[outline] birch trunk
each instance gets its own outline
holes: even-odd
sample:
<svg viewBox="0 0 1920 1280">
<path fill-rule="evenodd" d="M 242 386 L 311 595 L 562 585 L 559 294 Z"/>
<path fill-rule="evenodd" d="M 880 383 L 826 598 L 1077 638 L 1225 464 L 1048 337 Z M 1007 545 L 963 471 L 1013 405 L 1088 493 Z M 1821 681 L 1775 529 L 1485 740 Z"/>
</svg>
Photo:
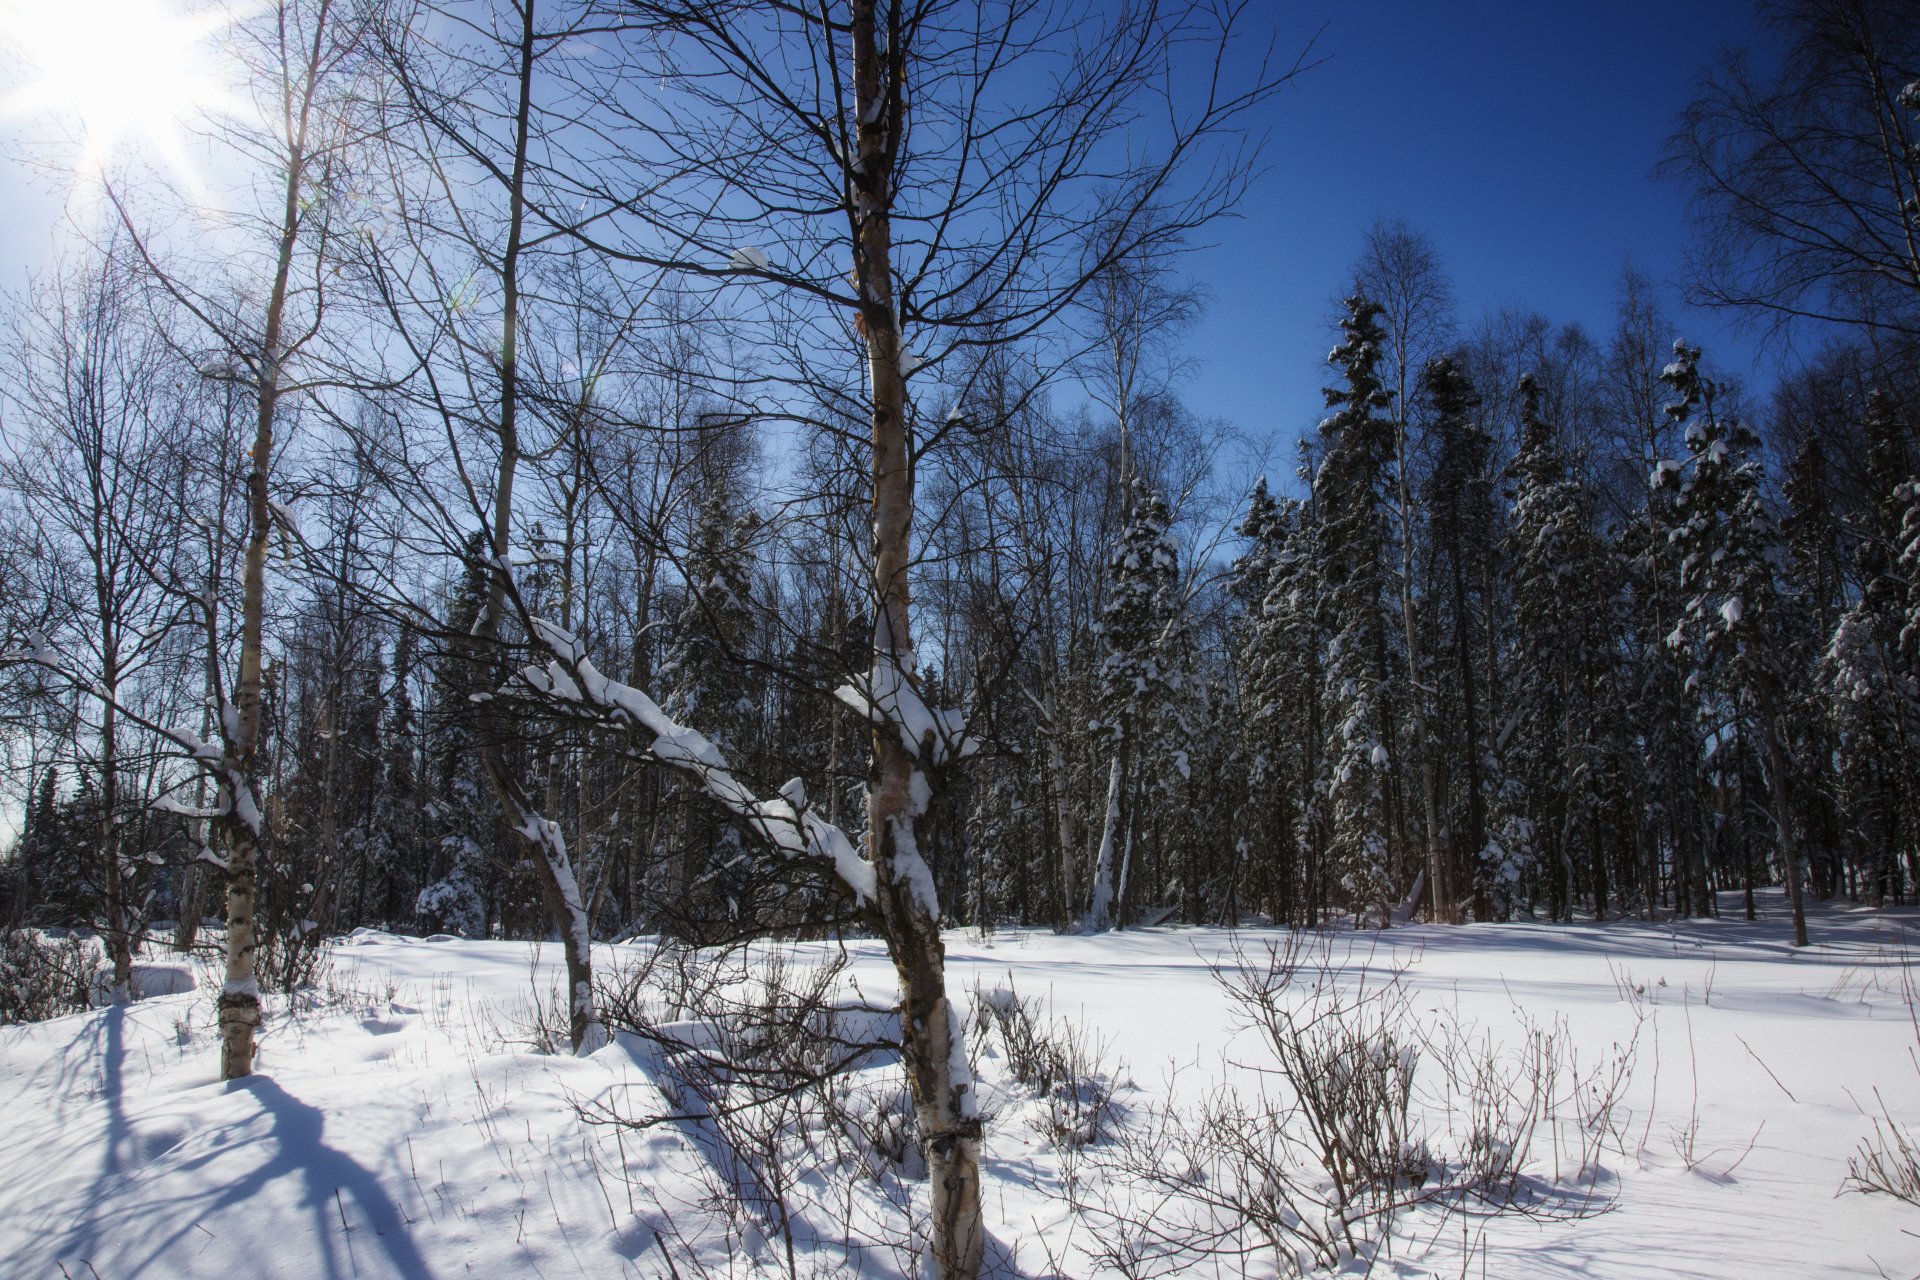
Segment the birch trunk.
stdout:
<svg viewBox="0 0 1920 1280">
<path fill-rule="evenodd" d="M 520 6 L 521 25 L 516 50 L 517 101 L 514 122 L 514 149 L 508 182 L 509 214 L 506 243 L 501 260 L 502 307 L 497 434 L 500 450 L 490 526 L 492 561 L 487 605 L 479 632 L 482 644 L 474 656 L 484 672 L 494 644 L 500 640 L 507 610 L 514 494 L 520 450 L 517 428 L 518 392 L 517 340 L 520 323 L 520 271 L 526 210 L 524 195 L 530 130 L 532 85 L 537 49 L 534 0 Z M 606 1042 L 594 1002 L 590 945 L 590 924 L 565 840 L 558 826 L 540 812 L 505 758 L 502 744 L 505 726 L 489 710 L 481 715 L 479 755 L 491 789 L 536 871 L 546 912 L 562 943 L 568 982 L 570 1043 L 576 1053 L 590 1053 Z"/>
<path fill-rule="evenodd" d="M 329 5 L 323 0 L 318 9 L 300 88 L 297 114 L 290 113 L 279 240 L 260 344 L 251 361 L 255 395 L 255 428 L 246 483 L 247 534 L 242 561 L 242 614 L 238 672 L 231 701 L 220 709 L 224 749 L 219 775 L 214 827 L 223 848 L 227 873 L 225 981 L 217 1004 L 222 1078 L 230 1080 L 251 1075 L 262 1009 L 256 972 L 257 924 L 256 913 L 257 863 L 262 817 L 254 788 L 261 743 L 265 572 L 272 517 L 269 486 L 277 407 L 282 394 L 286 348 L 283 331 L 295 250 L 302 224 L 308 174 L 308 134 L 328 27 Z M 215 638 L 209 621 L 210 652 Z"/>
<path fill-rule="evenodd" d="M 929 1168 L 931 1253 L 936 1274 L 946 1280 L 969 1280 L 979 1274 L 984 1251 L 980 1173 L 981 1124 L 965 1049 L 962 1019 L 947 997 L 939 908 L 930 871 L 918 850 L 914 821 L 925 808 L 926 782 L 897 722 L 876 714 L 872 730 L 868 843 L 877 883 L 876 912 L 900 981 L 902 1051 L 920 1139 Z M 880 690 L 914 678 L 909 579 L 914 488 L 898 311 L 893 293 L 890 206 L 904 100 L 894 62 L 904 55 L 900 30 L 881 32 L 874 0 L 854 0 L 851 22 L 858 155 L 850 174 L 855 279 L 859 289 L 872 401 L 873 654 L 869 688 Z"/>
<path fill-rule="evenodd" d="M 1122 796 L 1125 769 L 1122 750 L 1116 752 L 1111 764 L 1101 841 L 1098 847 L 1093 874 L 1092 891 L 1086 926 L 1092 930 L 1104 930 L 1112 927 L 1113 881 L 1113 861 L 1121 822 Z"/>
</svg>

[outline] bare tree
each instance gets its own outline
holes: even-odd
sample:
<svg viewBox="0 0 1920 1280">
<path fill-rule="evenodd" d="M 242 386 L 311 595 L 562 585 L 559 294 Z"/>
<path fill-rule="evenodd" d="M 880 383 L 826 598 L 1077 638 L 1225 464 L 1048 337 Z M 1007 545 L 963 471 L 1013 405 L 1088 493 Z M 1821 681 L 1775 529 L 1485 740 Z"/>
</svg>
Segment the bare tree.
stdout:
<svg viewBox="0 0 1920 1280">
<path fill-rule="evenodd" d="M 1229 206 L 1249 178 L 1245 115 L 1292 73 L 1256 57 L 1245 75 L 1228 65 L 1246 6 L 1140 3 L 1102 14 L 1073 5 L 854 0 L 845 10 L 634 0 L 608 9 L 650 27 L 651 41 L 628 43 L 639 75 L 669 89 L 626 118 L 647 167 L 570 173 L 573 191 L 556 182 L 539 218 L 621 261 L 668 271 L 735 299 L 791 363 L 782 383 L 736 369 L 725 387 L 757 414 L 837 429 L 782 389 L 805 386 L 805 405 L 850 398 L 866 426 L 871 482 L 871 668 L 840 691 L 872 724 L 866 860 L 841 875 L 887 943 L 901 981 L 904 1055 L 933 1188 L 932 1250 L 941 1276 L 974 1276 L 981 1266 L 979 1115 L 944 974 L 940 904 L 915 831 L 947 767 L 969 750 L 960 713 L 936 711 L 922 697 L 910 618 L 916 459 L 956 425 L 919 423 L 908 380 L 933 376 L 959 353 L 1044 333 L 1114 263 L 1166 250 Z M 846 843 L 812 826 L 800 796 L 783 794 L 786 827 L 775 829 L 719 758 L 661 748 L 675 731 L 651 705 L 601 682 L 598 691 L 656 737 L 654 754 L 699 770 L 710 793 L 740 814 L 762 814 L 762 832 L 779 847 L 820 857 Z M 589 703 L 600 699 L 570 636 L 543 628 L 568 681 Z M 1191 106 L 1171 98 L 1173 51 L 1210 53 Z M 857 392 L 828 370 L 857 342 L 866 386 Z M 1155 143 L 1145 160 L 1121 142 L 1137 126 Z M 1223 138 L 1243 146 L 1208 163 L 1201 149 Z M 1037 74 L 1048 75 L 1049 101 L 1024 101 Z"/>
<path fill-rule="evenodd" d="M 128 823 L 143 798 L 137 744 L 129 740 L 122 707 L 150 708 L 163 698 L 182 608 L 161 585 L 178 546 L 169 501 L 185 461 L 184 402 L 169 380 L 173 370 L 158 338 L 140 322 L 122 255 L 109 245 L 100 257 L 41 286 L 6 354 L 15 374 L 6 389 L 13 449 L 0 464 L 0 479 L 41 539 L 31 565 L 38 617 L 16 613 L 9 620 L 17 632 L 38 622 L 39 642 L 94 678 L 72 684 L 74 764 L 97 788 L 98 827 L 94 860 L 85 875 L 93 890 L 116 1000 L 132 998 L 132 958 L 142 912 L 134 881 L 141 867 L 125 850 Z"/>
<path fill-rule="evenodd" d="M 1920 13 L 1903 0 L 1770 0 L 1761 7 L 1764 24 L 1786 45 L 1776 75 L 1766 76 L 1741 49 L 1728 52 L 1681 117 L 1661 167 L 1662 173 L 1689 186 L 1699 239 L 1689 266 L 1690 295 L 1701 304 L 1746 310 L 1781 327 L 1800 320 L 1828 321 L 1913 336 L 1920 333 L 1920 67 Z"/>
<path fill-rule="evenodd" d="M 204 375 L 241 384 L 250 394 L 253 421 L 248 463 L 238 651 L 221 707 L 218 746 L 173 730 L 166 734 L 217 781 L 215 803 L 206 813 L 218 837 L 226 878 L 226 976 L 219 1003 L 222 1078 L 233 1079 L 251 1074 L 261 1010 L 256 970 L 256 893 L 263 816 L 256 776 L 261 757 L 264 635 L 268 546 L 277 529 L 292 537 L 291 521 L 272 499 L 272 469 L 289 400 L 330 377 L 316 355 L 335 262 L 332 240 L 338 221 L 346 160 L 357 137 L 351 117 L 341 109 L 343 82 L 352 74 L 362 28 L 335 0 L 282 0 L 234 25 L 233 48 L 253 69 L 258 119 L 229 122 L 220 139 L 248 167 L 260 205 L 231 215 L 250 234 L 211 250 L 196 270 L 183 247 L 164 245 L 123 192 L 110 188 L 107 193 L 153 287 L 198 327 L 197 341 L 182 343 L 201 358 Z M 223 645 L 217 600 L 193 582 L 184 588 L 201 608 L 210 662 L 219 663 Z"/>
<path fill-rule="evenodd" d="M 1423 661 L 1416 586 L 1416 459 L 1411 427 L 1411 394 L 1420 371 L 1451 337 L 1454 322 L 1451 284 L 1430 241 L 1401 221 L 1381 221 L 1370 227 L 1354 277 L 1353 292 L 1378 304 L 1386 340 L 1381 380 L 1393 396 L 1395 494 L 1393 498 L 1400 551 L 1399 597 L 1407 668 L 1407 701 L 1413 729 L 1413 751 L 1421 792 L 1426 853 L 1422 875 L 1434 920 L 1459 923 L 1459 898 L 1443 818 L 1437 741 L 1428 721 L 1428 703 L 1432 693 Z"/>
</svg>

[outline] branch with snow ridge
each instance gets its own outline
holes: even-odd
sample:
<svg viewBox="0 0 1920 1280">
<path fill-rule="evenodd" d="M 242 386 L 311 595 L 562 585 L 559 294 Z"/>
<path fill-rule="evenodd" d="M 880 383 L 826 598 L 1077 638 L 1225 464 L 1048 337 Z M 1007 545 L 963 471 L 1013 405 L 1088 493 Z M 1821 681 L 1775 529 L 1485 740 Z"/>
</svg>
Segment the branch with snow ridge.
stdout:
<svg viewBox="0 0 1920 1280">
<path fill-rule="evenodd" d="M 658 761 L 691 774 L 710 797 L 744 820 L 750 829 L 783 855 L 817 859 L 830 865 L 861 907 L 877 901 L 875 871 L 840 828 L 824 820 L 809 808 L 799 778 L 788 782 L 773 799 L 760 799 L 738 780 L 718 747 L 699 732 L 676 722 L 641 690 L 601 674 L 587 656 L 584 644 L 568 631 L 542 619 L 531 618 L 531 631 L 552 656 L 544 665 L 529 665 L 518 673 L 525 684 L 545 697 L 589 708 L 611 721 L 654 736 L 648 752 Z"/>
<path fill-rule="evenodd" d="M 979 748 L 979 741 L 967 735 L 967 715 L 962 709 L 937 709 L 928 706 L 910 678 L 890 656 L 879 656 L 873 675 L 854 675 L 834 692 L 837 699 L 868 719 L 872 725 L 896 725 L 905 748 L 916 758 L 934 767 L 973 755 Z"/>
</svg>

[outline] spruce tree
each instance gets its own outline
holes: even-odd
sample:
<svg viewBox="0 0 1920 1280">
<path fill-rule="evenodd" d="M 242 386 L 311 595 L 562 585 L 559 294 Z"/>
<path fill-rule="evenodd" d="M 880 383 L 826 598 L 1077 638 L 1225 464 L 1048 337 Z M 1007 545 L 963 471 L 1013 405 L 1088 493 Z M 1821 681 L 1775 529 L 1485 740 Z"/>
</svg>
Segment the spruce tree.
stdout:
<svg viewBox="0 0 1920 1280">
<path fill-rule="evenodd" d="M 1807 770 L 1799 796 L 1810 861 L 1811 886 L 1818 897 L 1830 897 L 1837 889 L 1844 842 L 1841 817 L 1838 727 L 1842 709 L 1835 698 L 1824 657 L 1844 610 L 1842 528 L 1832 500 L 1833 489 L 1819 439 L 1809 434 L 1787 465 L 1783 486 L 1787 512 L 1780 527 L 1786 555 L 1783 580 L 1782 640 L 1788 677 L 1787 718 L 1794 757 Z"/>
<path fill-rule="evenodd" d="M 1376 906 L 1384 923 L 1390 916 L 1393 893 L 1388 796 L 1391 773 L 1392 710 L 1389 668 L 1388 535 L 1385 502 L 1393 453 L 1393 424 L 1382 413 L 1390 398 L 1379 377 L 1382 338 L 1379 305 L 1356 296 L 1347 300 L 1342 342 L 1330 354 L 1327 362 L 1341 372 L 1342 385 L 1324 390 L 1329 415 L 1318 426 L 1326 451 L 1313 485 L 1321 514 L 1318 577 L 1325 591 L 1330 632 L 1324 676 L 1330 804 L 1328 858 L 1356 916 Z"/>
<path fill-rule="evenodd" d="M 728 485 L 715 483 L 704 498 L 695 519 L 690 549 L 683 565 L 685 592 L 671 646 L 656 680 L 666 692 L 663 708 L 676 722 L 696 726 L 740 770 L 754 757 L 763 715 L 762 687 L 751 664 L 757 627 L 752 568 L 753 547 L 761 526 L 755 513 L 740 510 Z M 675 930 L 693 938 L 717 939 L 752 926 L 757 913 L 754 878 L 739 827 L 713 807 L 689 780 L 675 777 L 669 788 L 678 796 L 680 813 L 667 854 L 668 879 L 660 909 Z"/>
<path fill-rule="evenodd" d="M 485 607 L 491 579 L 486 534 L 477 531 L 468 541 L 442 628 L 444 641 L 432 664 L 433 687 L 425 733 L 425 754 L 432 793 L 421 814 L 432 851 L 414 893 L 413 910 L 418 926 L 430 932 L 453 931 L 484 934 L 497 914 L 494 889 L 501 876 L 493 858 L 496 825 L 490 807 L 484 806 L 474 694 L 494 692 L 502 681 L 479 662 L 475 631 Z"/>
<path fill-rule="evenodd" d="M 1820 673 L 1831 703 L 1839 810 L 1846 815 L 1847 835 L 1866 878 L 1868 897 L 1876 906 L 1901 895 L 1901 850 L 1910 847 L 1914 828 L 1914 788 L 1920 781 L 1913 758 L 1920 749 L 1920 689 L 1910 620 L 1914 602 L 1909 522 L 1918 525 L 1902 424 L 1891 397 L 1877 391 L 1869 395 L 1864 423 L 1867 439 L 1867 502 L 1857 522 L 1855 566 L 1860 582 L 1859 594 L 1841 616 L 1823 655 Z"/>
<path fill-rule="evenodd" d="M 1541 416 L 1539 386 L 1529 375 L 1520 380 L 1521 442 L 1510 472 L 1516 482 L 1509 517 L 1508 556 L 1512 568 L 1514 607 L 1508 690 L 1514 727 L 1507 754 L 1513 779 L 1522 785 L 1533 855 L 1545 862 L 1543 873 L 1555 915 L 1569 920 L 1583 878 L 1599 910 L 1605 905 L 1600 812 L 1609 760 L 1600 723 L 1610 670 L 1611 619 L 1615 592 L 1607 547 L 1595 530 L 1590 497 L 1569 472 L 1553 426 Z M 1526 867 L 1506 848 L 1503 863 L 1487 870 L 1497 887 L 1509 893 Z"/>
<path fill-rule="evenodd" d="M 1247 844 L 1246 853 L 1257 859 L 1244 878 L 1258 900 L 1273 902 L 1284 895 L 1290 879 L 1298 770 L 1288 756 L 1294 725 L 1287 715 L 1284 686 L 1289 658 L 1281 613 L 1268 614 L 1266 602 L 1278 579 L 1292 524 L 1298 520 L 1297 504 L 1276 502 L 1262 477 L 1251 495 L 1248 512 L 1238 529 L 1248 548 L 1234 563 L 1229 588 L 1240 608 L 1236 660 L 1239 688 L 1239 729 L 1244 752 L 1245 806 L 1235 825 Z"/>
<path fill-rule="evenodd" d="M 1136 477 L 1131 490 L 1131 511 L 1108 561 L 1107 594 L 1100 625 L 1103 659 L 1098 673 L 1097 732 L 1110 753 L 1109 786 L 1101 841 L 1096 856 L 1086 927 L 1099 931 L 1119 922 L 1137 829 L 1135 795 L 1142 781 L 1162 760 L 1148 759 L 1157 751 L 1166 754 L 1168 711 L 1179 686 L 1177 618 L 1177 553 L 1169 533 L 1169 514 L 1163 501 Z"/>
<path fill-rule="evenodd" d="M 1441 714 L 1435 718 L 1443 757 L 1458 762 L 1457 777 L 1443 780 L 1449 794 L 1447 842 L 1435 845 L 1443 854 L 1434 870 L 1433 898 L 1439 915 L 1457 920 L 1464 892 L 1473 886 L 1468 871 L 1486 848 L 1489 799 L 1485 699 L 1491 674 L 1479 671 L 1485 649 L 1483 639 L 1493 622 L 1484 596 L 1495 553 L 1495 516 L 1488 470 L 1492 441 L 1473 416 L 1482 401 L 1465 372 L 1450 356 L 1430 360 L 1420 373 L 1420 394 L 1432 416 L 1427 435 L 1435 442 L 1436 458 L 1425 491 L 1432 579 L 1431 594 L 1438 606 L 1428 611 L 1436 634 L 1430 649 Z"/>
<path fill-rule="evenodd" d="M 1698 645 L 1707 689 L 1735 718 L 1732 731 L 1747 730 L 1763 751 L 1777 849 L 1791 909 L 1795 945 L 1807 944 L 1793 792 L 1794 772 L 1787 729 L 1778 596 L 1770 554 L 1775 538 L 1762 493 L 1757 437 L 1741 423 L 1724 419 L 1715 411 L 1715 384 L 1699 372 L 1699 349 L 1679 340 L 1661 379 L 1678 397 L 1666 411 L 1684 430 L 1690 465 L 1677 497 L 1682 519 L 1676 540 L 1683 607 L 1673 642 Z M 1709 753 L 1728 749 L 1728 728 L 1710 720 L 1707 727 Z"/>
</svg>

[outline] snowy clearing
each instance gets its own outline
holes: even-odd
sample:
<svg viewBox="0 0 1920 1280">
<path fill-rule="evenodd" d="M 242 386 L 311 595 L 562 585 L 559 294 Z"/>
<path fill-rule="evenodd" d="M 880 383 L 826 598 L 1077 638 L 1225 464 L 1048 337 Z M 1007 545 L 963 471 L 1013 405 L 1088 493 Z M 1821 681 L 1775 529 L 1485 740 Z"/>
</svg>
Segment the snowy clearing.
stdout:
<svg viewBox="0 0 1920 1280">
<path fill-rule="evenodd" d="M 0 1253 L 8 1275 L 349 1277 L 787 1275 L 785 1250 L 746 1219 L 712 1210 L 716 1148 L 708 1124 L 685 1120 L 642 1131 L 583 1121 L 605 1107 L 635 1113 L 660 1096 L 656 1048 L 630 1035 L 583 1060 L 528 1051 L 535 1006 L 559 981 L 560 948 L 361 933 L 337 947 L 326 989 L 293 1010 L 273 1001 L 254 1078 L 220 1084 L 207 989 L 0 1031 Z M 1534 1028 L 1561 1027 L 1583 1073 L 1640 1037 L 1590 1188 L 1598 1213 L 1564 1220 L 1448 1215 L 1429 1205 L 1400 1216 L 1388 1239 L 1342 1267 L 1384 1276 L 1711 1277 L 1910 1277 L 1920 1270 L 1920 1211 L 1887 1197 L 1837 1193 L 1881 1103 L 1896 1122 L 1920 1125 L 1916 1029 L 1902 986 L 1920 912 L 1819 911 L 1814 947 L 1794 953 L 1775 897 L 1763 921 L 1428 927 L 1336 936 L 1329 953 L 1342 984 L 1374 981 L 1403 964 L 1411 1014 L 1516 1045 Z M 1147 1123 L 1158 1105 L 1194 1105 L 1260 1057 L 1209 965 L 1232 958 L 1236 936 L 1220 930 L 1169 929 L 1085 937 L 949 934 L 950 975 L 970 1006 L 1038 998 L 1083 1030 L 1118 1104 L 1094 1144 L 1078 1150 L 1049 1141 L 1049 1101 L 1012 1081 L 1003 1041 L 975 1033 L 988 1127 L 987 1215 L 1003 1266 L 1022 1276 L 1099 1274 L 1116 1206 L 1148 1209 L 1150 1199 L 1113 1171 L 1114 1135 Z M 845 1243 L 847 1219 L 885 1225 L 886 1181 L 873 1178 L 830 1213 L 824 1180 L 795 1187 L 797 1273 L 893 1276 L 914 1264 L 908 1249 Z M 868 1005 L 892 998 L 893 974 L 877 942 L 856 942 L 837 982 Z M 1419 1063 L 1414 1126 L 1439 1148 L 1446 1119 L 1432 1112 L 1432 1045 Z M 1533 1179 L 1569 1186 L 1571 1146 L 1540 1139 L 1528 1159 Z M 868 1054 L 850 1072 L 898 1092 L 898 1062 Z M 1219 1260 L 1219 1274 L 1276 1274 L 1275 1254 Z M 650 947 L 625 943 L 595 950 L 609 973 Z M 1243 959 L 1285 935 L 1252 929 L 1237 935 Z M 798 969 L 836 949 L 812 942 L 788 949 Z"/>
</svg>

